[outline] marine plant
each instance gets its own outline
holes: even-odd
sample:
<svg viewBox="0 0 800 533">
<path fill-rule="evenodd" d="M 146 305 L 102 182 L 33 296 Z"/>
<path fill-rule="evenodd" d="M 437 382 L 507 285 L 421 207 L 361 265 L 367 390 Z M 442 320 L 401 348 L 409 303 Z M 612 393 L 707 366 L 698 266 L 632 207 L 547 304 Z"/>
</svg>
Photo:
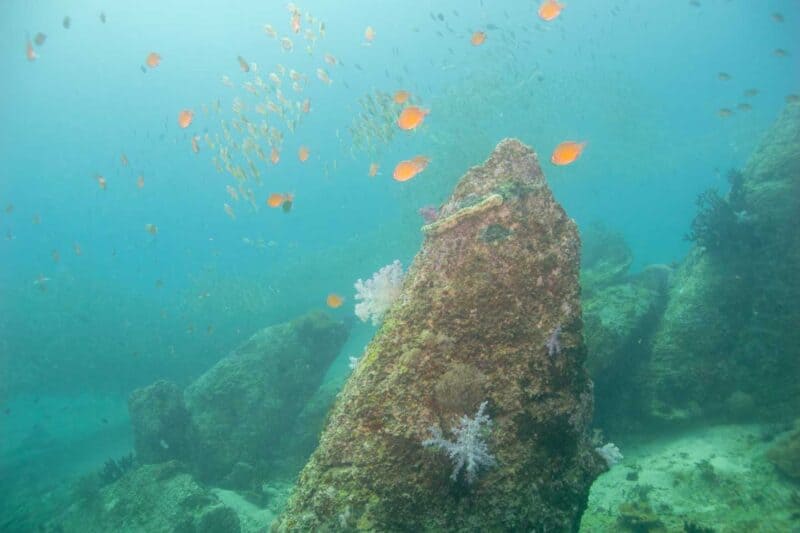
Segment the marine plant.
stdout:
<svg viewBox="0 0 800 533">
<path fill-rule="evenodd" d="M 487 435 L 491 430 L 492 422 L 485 411 L 489 401 L 483 401 L 473 419 L 464 414 L 459 421 L 459 425 L 451 428 L 455 441 L 445 439 L 440 428 L 436 426 L 429 427 L 432 437 L 421 442 L 426 447 L 435 447 L 446 451 L 454 466 L 450 479 L 456 482 L 460 473 L 464 469 L 466 483 L 471 484 L 476 480 L 478 471 L 483 467 L 490 467 L 496 464 L 494 456 L 490 454 L 485 439 Z"/>
<path fill-rule="evenodd" d="M 715 187 L 701 193 L 696 200 L 697 212 L 691 224 L 691 228 L 685 239 L 696 243 L 710 253 L 726 255 L 748 251 L 753 242 L 752 216 L 745 210 L 742 194 L 742 186 L 743 178 L 740 172 L 731 169 L 728 175 L 728 179 L 731 186 L 729 193 L 724 198 Z"/>
<path fill-rule="evenodd" d="M 121 457 L 117 460 L 110 458 L 106 461 L 102 469 L 98 472 L 98 476 L 103 487 L 116 481 L 122 477 L 136 466 L 135 454 L 131 453 Z"/>
</svg>

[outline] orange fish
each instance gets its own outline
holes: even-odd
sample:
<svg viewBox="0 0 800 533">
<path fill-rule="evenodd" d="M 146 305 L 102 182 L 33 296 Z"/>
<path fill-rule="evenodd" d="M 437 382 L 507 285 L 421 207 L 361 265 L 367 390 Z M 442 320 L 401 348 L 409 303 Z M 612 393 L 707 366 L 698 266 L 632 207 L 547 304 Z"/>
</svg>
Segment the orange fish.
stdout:
<svg viewBox="0 0 800 533">
<path fill-rule="evenodd" d="M 250 67 L 246 60 L 241 56 L 237 56 L 237 59 L 239 63 L 240 67 L 241 70 L 246 73 L 250 71 Z"/>
<path fill-rule="evenodd" d="M 376 163 L 371 163 L 369 169 L 368 175 L 371 177 L 375 177 L 377 174 L 379 169 L 379 165 Z"/>
<path fill-rule="evenodd" d="M 291 24 L 291 28 L 294 33 L 299 33 L 301 28 L 301 17 L 300 13 L 296 12 L 292 14 Z"/>
<path fill-rule="evenodd" d="M 311 109 L 311 106 L 310 99 L 305 99 L 303 103 L 302 104 L 302 111 L 305 113 L 309 113 Z"/>
<path fill-rule="evenodd" d="M 149 223 L 144 225 L 145 229 L 149 234 L 153 236 L 157 235 L 158 231 L 158 227 L 154 224 Z"/>
<path fill-rule="evenodd" d="M 305 162 L 309 159 L 310 152 L 308 148 L 304 146 L 301 146 L 298 151 L 298 157 L 301 162 Z"/>
<path fill-rule="evenodd" d="M 123 153 L 122 155 L 121 153 L 120 159 L 122 166 L 128 166 L 129 162 L 129 161 L 126 155 Z"/>
<path fill-rule="evenodd" d="M 178 123 L 180 128 L 184 129 L 188 128 L 191 124 L 193 120 L 194 112 L 188 109 L 185 109 L 179 112 L 178 119 Z"/>
<path fill-rule="evenodd" d="M 367 26 L 364 33 L 364 37 L 367 42 L 367 43 L 371 43 L 375 38 L 376 34 L 375 30 L 370 26 Z"/>
<path fill-rule="evenodd" d="M 403 109 L 398 118 L 397 123 L 400 128 L 404 130 L 412 130 L 418 127 L 423 121 L 426 115 L 429 114 L 429 110 L 420 108 L 416 106 L 409 106 Z"/>
<path fill-rule="evenodd" d="M 38 54 L 34 50 L 32 42 L 29 40 L 27 41 L 26 50 L 26 56 L 28 61 L 34 61 L 38 58 Z"/>
<path fill-rule="evenodd" d="M 398 163 L 393 172 L 393 177 L 396 181 L 403 182 L 411 179 L 421 172 L 425 168 L 417 158 L 421 159 L 421 155 L 411 160 L 405 160 Z M 427 160 L 424 164 L 427 165 Z"/>
<path fill-rule="evenodd" d="M 270 161 L 274 164 L 278 163 L 280 159 L 280 155 L 279 151 L 275 148 L 273 147 L 271 151 L 270 157 Z"/>
<path fill-rule="evenodd" d="M 162 58 L 157 52 L 152 52 L 147 55 L 145 63 L 149 68 L 153 68 L 158 67 Z"/>
<path fill-rule="evenodd" d="M 199 146 L 198 139 L 199 141 L 199 136 L 193 136 L 191 140 L 192 151 L 196 154 L 199 153 Z"/>
<path fill-rule="evenodd" d="M 410 96 L 410 92 L 403 90 L 397 90 L 394 95 L 394 102 L 397 104 L 403 104 L 407 102 Z"/>
<path fill-rule="evenodd" d="M 283 194 L 277 193 L 272 193 L 265 202 L 271 208 L 275 208 L 280 207 L 283 203 L 285 198 Z"/>
<path fill-rule="evenodd" d="M 341 307 L 344 301 L 342 297 L 335 293 L 331 293 L 326 297 L 326 302 L 328 306 L 334 309 Z"/>
<path fill-rule="evenodd" d="M 486 33 L 481 31 L 477 31 L 472 34 L 470 41 L 473 46 L 479 46 L 483 44 L 486 40 Z"/>
<path fill-rule="evenodd" d="M 565 4 L 561 4 L 554 0 L 545 0 L 540 6 L 538 12 L 539 17 L 545 21 L 549 21 L 553 20 L 559 16 L 562 10 L 565 6 Z"/>
<path fill-rule="evenodd" d="M 586 145 L 586 142 L 565 141 L 559 144 L 554 150 L 551 157 L 551 161 L 553 164 L 561 166 L 571 164 L 579 158 Z"/>
<path fill-rule="evenodd" d="M 236 218 L 233 208 L 228 204 L 224 203 L 223 207 L 226 214 L 233 220 L 237 219 Z"/>
<path fill-rule="evenodd" d="M 141 174 L 137 179 L 136 185 L 138 189 L 142 189 L 144 186 L 144 178 Z"/>
<path fill-rule="evenodd" d="M 107 182 L 105 178 L 101 175 L 97 175 L 96 178 L 98 185 L 102 190 L 106 190 L 107 186 Z"/>
</svg>

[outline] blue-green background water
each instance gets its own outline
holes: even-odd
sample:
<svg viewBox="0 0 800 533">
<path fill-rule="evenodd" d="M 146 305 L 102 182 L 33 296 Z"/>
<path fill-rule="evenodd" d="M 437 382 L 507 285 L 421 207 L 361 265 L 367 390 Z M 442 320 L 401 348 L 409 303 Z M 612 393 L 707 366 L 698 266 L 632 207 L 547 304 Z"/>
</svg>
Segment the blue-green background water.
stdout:
<svg viewBox="0 0 800 533">
<path fill-rule="evenodd" d="M 308 1 L 297 5 L 326 23 L 327 33 L 309 56 L 294 35 L 295 51 L 286 54 L 262 29 L 268 22 L 287 35 L 289 15 L 283 2 L 33 2 L 6 0 L 0 7 L 0 207 L 14 206 L 0 215 L 0 459 L 5 474 L 21 450 L 44 451 L 48 470 L 79 468 L 54 452 L 76 442 L 87 462 L 130 448 L 125 400 L 131 390 L 163 376 L 186 384 L 258 328 L 322 307 L 329 292 L 347 297 L 338 315 L 352 316 L 352 283 L 397 258 L 408 265 L 421 242 L 419 207 L 441 202 L 467 167 L 481 162 L 501 137 L 517 137 L 535 148 L 556 197 L 581 227 L 598 220 L 623 233 L 634 251 L 635 266 L 681 260 L 689 245 L 683 238 L 695 210 L 694 197 L 709 186 L 726 189 L 725 171 L 741 165 L 792 93 L 798 93 L 800 6 L 792 1 L 701 0 L 700 5 L 662 0 L 569 2 L 560 18 L 549 24 L 537 20 L 533 1 Z M 240 83 L 253 78 L 238 69 L 237 55 L 257 64 L 263 78 L 279 63 L 307 74 L 312 111 L 292 134 L 286 131 L 279 165 L 259 162 L 264 186 L 254 188 L 259 209 L 229 199 L 224 188 L 236 180 L 214 169 L 211 150 L 202 142 L 199 155 L 190 150 L 191 135 L 220 134 L 219 119 L 231 120 L 233 97 L 248 98 Z M 359 112 L 358 98 L 377 90 L 390 93 L 403 88 L 431 112 L 419 132 L 399 132 L 375 154 L 352 152 L 348 129 Z M 589 141 L 577 163 L 559 168 L 548 163 L 551 150 L 565 138 Z M 418 153 L 433 159 L 426 171 L 404 184 L 390 179 L 393 165 Z M 342 373 L 374 329 L 358 325 L 331 373 Z M 297 199 L 289 215 L 263 207 L 269 192 L 293 191 Z M 40 31 L 48 35 L 35 63 L 25 60 L 26 37 Z M 197 111 L 194 123 L 184 132 L 175 118 L 184 107 Z M 161 66 L 143 73 L 139 68 L 151 50 L 163 55 Z M 468 37 L 480 28 L 489 34 L 483 47 L 471 47 Z M 329 87 L 315 79 L 317 67 L 325 67 L 334 81 Z M 294 155 L 302 144 L 312 149 L 309 161 L 302 165 Z M 221 114 L 203 115 L 200 108 L 220 99 Z M 378 34 L 371 46 L 364 46 L 363 31 L 370 24 Z M 322 59 L 327 51 L 343 63 L 330 67 Z M 372 161 L 381 164 L 380 176 L 366 176 Z M 155 238 L 142 229 L 148 222 L 159 225 Z M 98 188 L 94 175 L 106 176 L 108 190 Z M 235 221 L 224 213 L 226 201 L 236 209 Z M 735 109 L 733 117 L 718 117 L 719 108 Z M 43 292 L 35 282 L 40 275 L 49 279 Z M 234 80 L 234 89 L 220 83 L 223 74 Z M 787 58 L 773 55 L 778 47 L 792 52 Z M 749 112 L 735 110 L 742 101 L 753 105 Z M 755 98 L 742 95 L 750 87 L 760 90 Z M 271 243 L 261 249 L 243 238 Z M 67 14 L 73 22 L 68 30 L 60 24 Z M 139 174 L 146 180 L 142 191 L 135 184 Z M 124 152 L 131 165 L 119 164 Z"/>
</svg>

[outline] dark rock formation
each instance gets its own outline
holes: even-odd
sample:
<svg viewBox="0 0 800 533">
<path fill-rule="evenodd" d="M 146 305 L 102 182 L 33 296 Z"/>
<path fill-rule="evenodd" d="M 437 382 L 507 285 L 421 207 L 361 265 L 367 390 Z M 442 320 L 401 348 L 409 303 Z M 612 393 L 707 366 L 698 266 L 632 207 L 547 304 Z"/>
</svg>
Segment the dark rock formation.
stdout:
<svg viewBox="0 0 800 533">
<path fill-rule="evenodd" d="M 587 443 L 586 430 L 592 411 L 591 383 L 585 370 L 578 277 L 580 243 L 575 225 L 554 200 L 532 151 L 515 140 L 503 141 L 484 165 L 469 170 L 440 211 L 439 219 L 423 228 L 427 238 L 407 275 L 403 290 L 337 401 L 319 445 L 303 472 L 284 516 L 272 526 L 278 531 L 531 531 L 577 531 L 592 480 L 604 467 Z M 473 416 L 485 400 L 492 430 L 482 435 L 497 465 L 483 469 L 469 486 L 463 476 L 451 481 L 452 464 L 441 451 L 421 444 L 432 435 L 430 427 L 450 429 L 461 416 Z M 551 356 L 546 342 L 560 325 L 559 350 Z"/>
<path fill-rule="evenodd" d="M 203 479 L 218 480 L 230 475 L 237 462 L 257 466 L 274 457 L 272 452 L 293 427 L 296 419 L 319 386 L 325 373 L 346 339 L 347 329 L 324 312 L 314 312 L 287 323 L 273 326 L 260 331 L 222 360 L 186 389 L 185 399 L 193 421 L 196 438 L 196 466 Z"/>
<path fill-rule="evenodd" d="M 184 403 L 182 392 L 178 386 L 166 381 L 158 381 L 152 385 L 135 391 L 129 396 L 128 405 L 133 431 L 135 452 L 139 463 L 144 464 L 164 462 L 173 459 L 189 462 L 191 458 L 191 450 L 193 439 L 191 417 Z"/>
<path fill-rule="evenodd" d="M 767 452 L 766 457 L 781 473 L 797 482 L 800 482 L 800 419 L 795 424 L 795 428 L 776 442 Z"/>
</svg>

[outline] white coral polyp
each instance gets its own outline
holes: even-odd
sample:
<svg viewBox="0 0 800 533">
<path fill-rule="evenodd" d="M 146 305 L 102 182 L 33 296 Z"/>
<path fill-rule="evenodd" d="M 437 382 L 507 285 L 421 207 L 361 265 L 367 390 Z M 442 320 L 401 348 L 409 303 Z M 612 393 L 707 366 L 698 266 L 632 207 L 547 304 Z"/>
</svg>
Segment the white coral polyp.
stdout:
<svg viewBox="0 0 800 533">
<path fill-rule="evenodd" d="M 355 305 L 355 314 L 363 323 L 370 319 L 373 325 L 378 325 L 401 291 L 404 274 L 402 266 L 398 259 L 382 268 L 378 272 L 374 273 L 371 279 L 366 280 L 358 279 L 355 284 L 356 294 L 354 298 L 360 302 Z"/>
</svg>

